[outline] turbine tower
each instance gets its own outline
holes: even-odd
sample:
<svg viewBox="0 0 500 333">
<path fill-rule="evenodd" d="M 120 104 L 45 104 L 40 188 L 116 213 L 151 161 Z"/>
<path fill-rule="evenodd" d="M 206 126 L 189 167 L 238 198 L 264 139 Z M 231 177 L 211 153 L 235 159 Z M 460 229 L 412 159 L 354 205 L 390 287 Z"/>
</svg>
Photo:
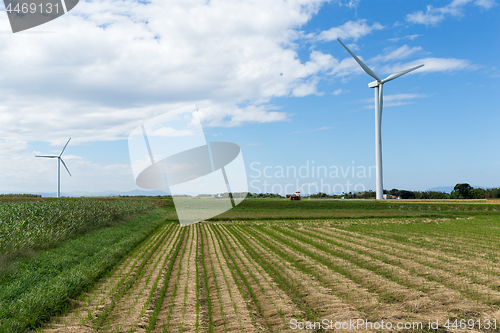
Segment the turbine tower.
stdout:
<svg viewBox="0 0 500 333">
<path fill-rule="evenodd" d="M 381 121 L 383 101 L 383 84 L 419 68 L 425 65 L 423 64 L 389 75 L 386 79 L 382 80 L 367 66 L 355 55 L 338 39 L 337 39 L 342 45 L 357 62 L 367 74 L 374 78 L 376 81 L 371 82 L 367 85 L 371 88 L 375 88 L 375 140 L 376 162 L 376 199 L 383 199 L 383 184 L 382 161 L 382 152 L 381 129 Z"/>
<path fill-rule="evenodd" d="M 66 169 L 69 175 L 72 176 L 70 172 L 62 158 L 63 157 L 61 157 L 68 144 L 71 139 L 70 137 L 69 139 L 59 155 L 46 155 L 36 156 L 34 157 L 51 158 L 57 158 L 58 160 L 58 176 L 57 195 L 58 199 L 60 196 L 60 165 L 62 161 L 62 163 Z"/>
</svg>

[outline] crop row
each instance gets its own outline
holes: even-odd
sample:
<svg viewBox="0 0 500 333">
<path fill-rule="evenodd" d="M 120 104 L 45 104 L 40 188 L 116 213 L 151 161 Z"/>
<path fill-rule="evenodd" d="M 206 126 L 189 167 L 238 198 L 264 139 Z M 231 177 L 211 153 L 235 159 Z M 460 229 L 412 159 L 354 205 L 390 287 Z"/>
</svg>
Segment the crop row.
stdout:
<svg viewBox="0 0 500 333">
<path fill-rule="evenodd" d="M 0 204 L 0 254 L 6 254 L 20 249 L 35 248 L 55 243 L 74 235 L 105 226 L 123 216 L 136 213 L 153 207 L 152 202 L 141 200 L 122 200 L 104 201 L 88 199 L 61 199 L 56 201 L 38 202 L 17 202 Z"/>
<path fill-rule="evenodd" d="M 444 253 L 414 246 L 410 247 L 400 243 L 383 241 L 372 237 L 335 228 L 300 228 L 257 226 L 223 226 L 237 237 L 250 255 L 263 267 L 267 267 L 270 274 L 276 281 L 283 281 L 281 286 L 312 320 L 322 312 L 302 299 L 300 294 L 307 294 L 298 276 L 295 280 L 286 270 L 292 268 L 318 281 L 347 305 L 352 305 L 358 312 L 373 320 L 384 318 L 407 316 L 417 319 L 434 318 L 445 319 L 451 316 L 478 316 L 489 313 L 493 313 L 500 303 L 498 264 L 483 259 L 484 266 L 478 269 L 474 268 L 475 263 Z"/>
<path fill-rule="evenodd" d="M 338 226 L 306 224 L 299 227 L 295 224 L 238 224 L 205 222 L 182 228 L 173 224 L 166 224 L 124 260 L 94 291 L 82 296 L 77 310 L 52 328 L 90 325 L 95 331 L 146 332 L 192 331 L 197 332 L 281 332 L 289 330 L 291 320 L 316 322 L 321 320 L 346 321 L 362 318 L 374 322 L 383 320 L 395 322 L 401 319 L 424 322 L 437 319 L 442 323 L 451 318 L 468 319 L 497 319 L 500 302 L 500 265 L 487 257 L 469 256 L 475 260 L 466 260 L 476 241 L 480 249 L 488 247 L 481 237 L 489 226 L 476 224 L 469 228 L 483 229 L 470 232 L 471 242 L 464 251 L 446 251 L 437 246 L 430 248 L 414 239 L 419 228 L 431 228 L 433 234 L 426 235 L 430 243 L 445 236 L 459 241 L 463 234 L 451 235 L 447 233 L 454 227 L 445 224 L 399 225 L 399 237 L 395 237 L 393 226 Z"/>
</svg>

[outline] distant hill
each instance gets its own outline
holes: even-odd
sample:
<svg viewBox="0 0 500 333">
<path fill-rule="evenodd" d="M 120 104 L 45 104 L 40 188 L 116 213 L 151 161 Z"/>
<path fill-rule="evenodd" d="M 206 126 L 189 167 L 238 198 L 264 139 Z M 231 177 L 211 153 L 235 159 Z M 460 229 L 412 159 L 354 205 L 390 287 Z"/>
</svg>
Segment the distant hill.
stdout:
<svg viewBox="0 0 500 333">
<path fill-rule="evenodd" d="M 453 186 L 446 186 L 436 187 L 426 190 L 427 191 L 437 191 L 441 192 L 450 193 L 452 192 L 455 186 L 455 185 Z M 485 187 L 473 185 L 470 185 L 474 188 L 482 188 L 487 189 L 490 187 Z"/>
<path fill-rule="evenodd" d="M 426 190 L 427 191 L 435 191 L 440 192 L 451 193 L 452 190 L 453 192 L 454 186 L 439 186 L 441 187 L 436 187 Z"/>
</svg>

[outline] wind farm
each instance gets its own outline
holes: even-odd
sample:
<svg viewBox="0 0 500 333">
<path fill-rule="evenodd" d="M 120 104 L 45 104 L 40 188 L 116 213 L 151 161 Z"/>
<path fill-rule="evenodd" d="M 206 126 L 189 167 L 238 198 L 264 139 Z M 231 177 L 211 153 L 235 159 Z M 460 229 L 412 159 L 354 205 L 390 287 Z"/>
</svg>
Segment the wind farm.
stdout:
<svg viewBox="0 0 500 333">
<path fill-rule="evenodd" d="M 433 0 L 407 1 L 327 0 L 151 1 L 84 1 L 61 18 L 7 37 L 8 17 L 23 16 L 26 20 L 49 6 L 6 2 L 6 12 L 0 12 L 1 49 L 0 140 L 0 333 L 163 333 L 167 332 L 218 333 L 345 332 L 356 333 L 500 333 L 500 156 L 498 146 L 500 78 L 498 31 L 500 0 Z"/>
</svg>

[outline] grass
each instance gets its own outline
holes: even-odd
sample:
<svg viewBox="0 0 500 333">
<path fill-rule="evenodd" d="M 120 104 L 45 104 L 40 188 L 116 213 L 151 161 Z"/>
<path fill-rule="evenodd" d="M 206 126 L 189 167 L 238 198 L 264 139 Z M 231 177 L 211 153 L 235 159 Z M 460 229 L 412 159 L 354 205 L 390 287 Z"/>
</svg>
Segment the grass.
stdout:
<svg viewBox="0 0 500 333">
<path fill-rule="evenodd" d="M 149 322 L 147 326 L 145 331 L 148 333 L 152 331 L 158 319 L 158 316 L 160 312 L 162 304 L 166 295 L 168 284 L 172 271 L 174 267 L 175 258 L 177 258 L 179 252 L 182 246 L 185 233 L 185 229 L 181 229 L 183 230 L 177 235 L 176 239 L 176 243 L 168 265 L 167 270 L 164 276 L 164 283 L 160 292 L 159 296 L 156 300 L 153 312 L 150 318 L 149 317 Z"/>
<path fill-rule="evenodd" d="M 118 224 L 89 232 L 79 238 L 66 240 L 54 248 L 36 253 L 29 257 L 19 257 L 0 272 L 0 332 L 22 332 L 29 328 L 35 328 L 51 317 L 64 311 L 69 307 L 68 299 L 74 298 L 83 291 L 92 286 L 94 282 L 104 275 L 126 254 L 143 240 L 164 222 L 162 215 L 163 210 L 158 209 Z"/>
<path fill-rule="evenodd" d="M 292 201 L 281 199 L 246 199 L 241 204 L 226 212 L 210 219 L 210 221 L 251 221 L 276 220 L 342 219 L 364 218 L 416 218 L 420 217 L 435 218 L 471 216 L 497 215 L 500 210 L 500 204 L 484 204 L 484 200 L 466 200 L 454 200 L 450 202 L 441 200 L 434 201 L 396 200 L 377 201 L 373 200 L 314 200 Z"/>
</svg>

